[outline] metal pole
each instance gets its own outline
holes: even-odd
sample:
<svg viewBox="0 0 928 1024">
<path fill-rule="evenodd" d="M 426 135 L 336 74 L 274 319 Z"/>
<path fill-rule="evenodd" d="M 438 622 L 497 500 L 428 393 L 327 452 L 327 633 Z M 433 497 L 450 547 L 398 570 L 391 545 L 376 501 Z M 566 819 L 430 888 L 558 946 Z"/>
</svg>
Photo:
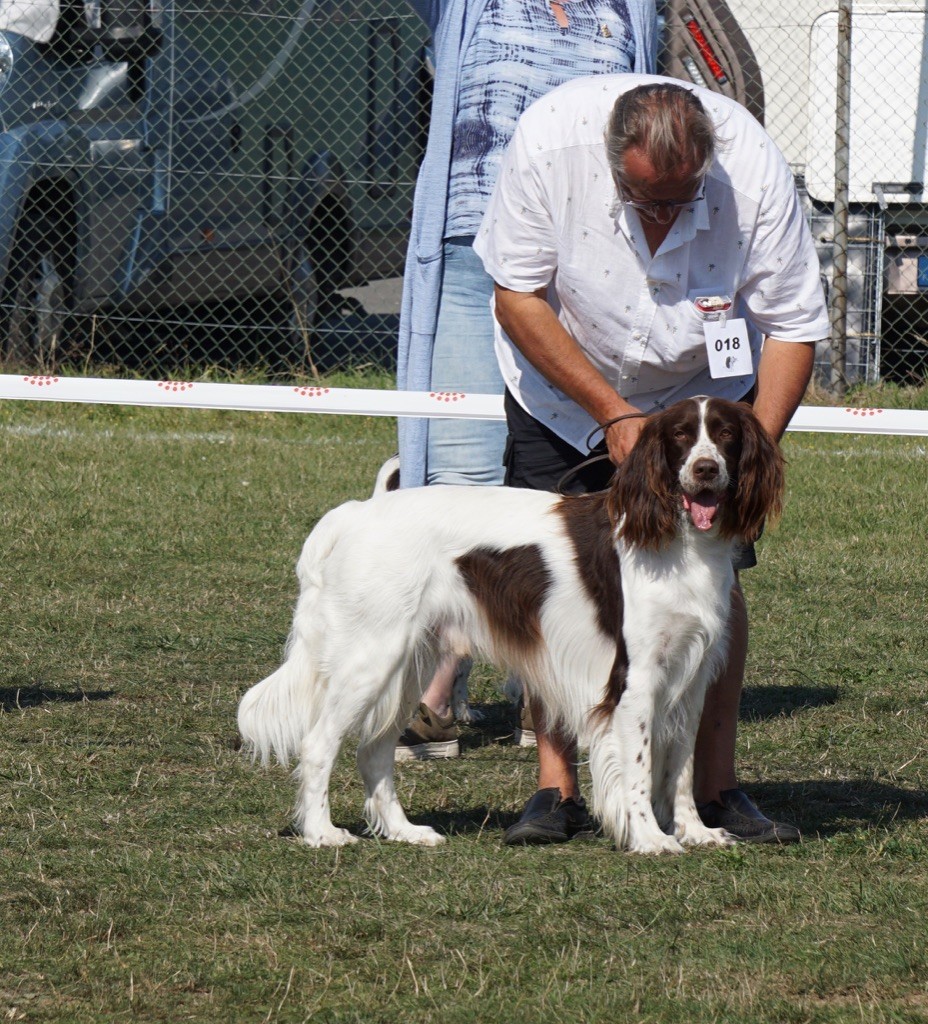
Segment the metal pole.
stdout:
<svg viewBox="0 0 928 1024">
<path fill-rule="evenodd" d="M 851 75 L 852 0 L 839 0 L 837 53 L 835 170 L 834 233 L 833 279 L 831 297 L 831 391 L 839 397 L 847 390 L 847 298 L 849 183 Z"/>
</svg>

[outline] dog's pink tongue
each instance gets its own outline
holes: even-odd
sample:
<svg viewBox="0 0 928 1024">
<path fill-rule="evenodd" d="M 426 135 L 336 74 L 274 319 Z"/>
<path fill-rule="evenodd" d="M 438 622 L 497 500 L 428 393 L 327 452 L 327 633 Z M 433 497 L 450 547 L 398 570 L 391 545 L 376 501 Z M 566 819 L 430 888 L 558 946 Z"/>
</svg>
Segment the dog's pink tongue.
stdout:
<svg viewBox="0 0 928 1024">
<path fill-rule="evenodd" d="M 718 496 L 708 490 L 704 490 L 695 495 L 684 494 L 683 499 L 685 508 L 689 514 L 695 529 L 702 531 L 706 531 L 710 529 L 718 507 Z"/>
</svg>

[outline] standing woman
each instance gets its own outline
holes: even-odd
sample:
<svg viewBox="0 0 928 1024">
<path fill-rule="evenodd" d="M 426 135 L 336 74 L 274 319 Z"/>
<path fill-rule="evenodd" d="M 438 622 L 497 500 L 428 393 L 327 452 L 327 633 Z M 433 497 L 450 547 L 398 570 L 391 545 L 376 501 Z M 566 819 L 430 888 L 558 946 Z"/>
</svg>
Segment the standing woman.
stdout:
<svg viewBox="0 0 928 1024">
<path fill-rule="evenodd" d="M 579 76 L 627 72 L 654 73 L 657 41 L 655 0 L 409 0 L 433 34 L 435 77 L 429 136 L 416 187 L 410 242 L 405 269 L 398 347 L 398 387 L 402 390 L 503 394 L 504 388 L 494 349 L 493 282 L 471 247 L 493 188 L 501 159 L 523 111 L 553 88 Z M 507 431 L 505 422 L 405 419 L 399 425 L 401 486 L 441 484 L 500 485 L 503 481 L 502 461 Z M 449 705 L 455 662 L 448 660 L 439 669 L 411 726 L 399 741 L 398 756 L 425 757 L 458 755 L 457 735 Z"/>
</svg>

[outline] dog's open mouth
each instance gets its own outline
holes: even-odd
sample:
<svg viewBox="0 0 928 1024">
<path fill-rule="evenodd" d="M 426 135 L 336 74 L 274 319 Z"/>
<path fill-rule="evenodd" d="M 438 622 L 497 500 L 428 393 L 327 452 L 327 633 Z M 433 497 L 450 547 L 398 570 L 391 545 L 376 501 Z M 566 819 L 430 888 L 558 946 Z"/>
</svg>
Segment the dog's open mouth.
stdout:
<svg viewBox="0 0 928 1024">
<path fill-rule="evenodd" d="M 708 489 L 705 489 L 694 495 L 683 493 L 683 505 L 690 517 L 694 527 L 701 531 L 706 531 L 711 528 L 719 506 L 719 495 Z"/>
</svg>

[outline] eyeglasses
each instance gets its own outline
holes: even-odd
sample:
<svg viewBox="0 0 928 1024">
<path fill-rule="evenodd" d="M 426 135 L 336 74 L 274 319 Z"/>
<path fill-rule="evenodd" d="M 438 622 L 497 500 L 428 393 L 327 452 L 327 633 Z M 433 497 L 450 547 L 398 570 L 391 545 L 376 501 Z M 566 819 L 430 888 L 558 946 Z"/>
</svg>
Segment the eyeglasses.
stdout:
<svg viewBox="0 0 928 1024">
<path fill-rule="evenodd" d="M 698 189 L 695 195 L 687 199 L 679 200 L 639 200 L 629 197 L 620 180 L 616 177 L 615 182 L 619 198 L 622 203 L 633 208 L 648 219 L 659 224 L 669 224 L 679 210 L 690 206 L 705 199 L 705 180 L 701 181 Z"/>
</svg>

